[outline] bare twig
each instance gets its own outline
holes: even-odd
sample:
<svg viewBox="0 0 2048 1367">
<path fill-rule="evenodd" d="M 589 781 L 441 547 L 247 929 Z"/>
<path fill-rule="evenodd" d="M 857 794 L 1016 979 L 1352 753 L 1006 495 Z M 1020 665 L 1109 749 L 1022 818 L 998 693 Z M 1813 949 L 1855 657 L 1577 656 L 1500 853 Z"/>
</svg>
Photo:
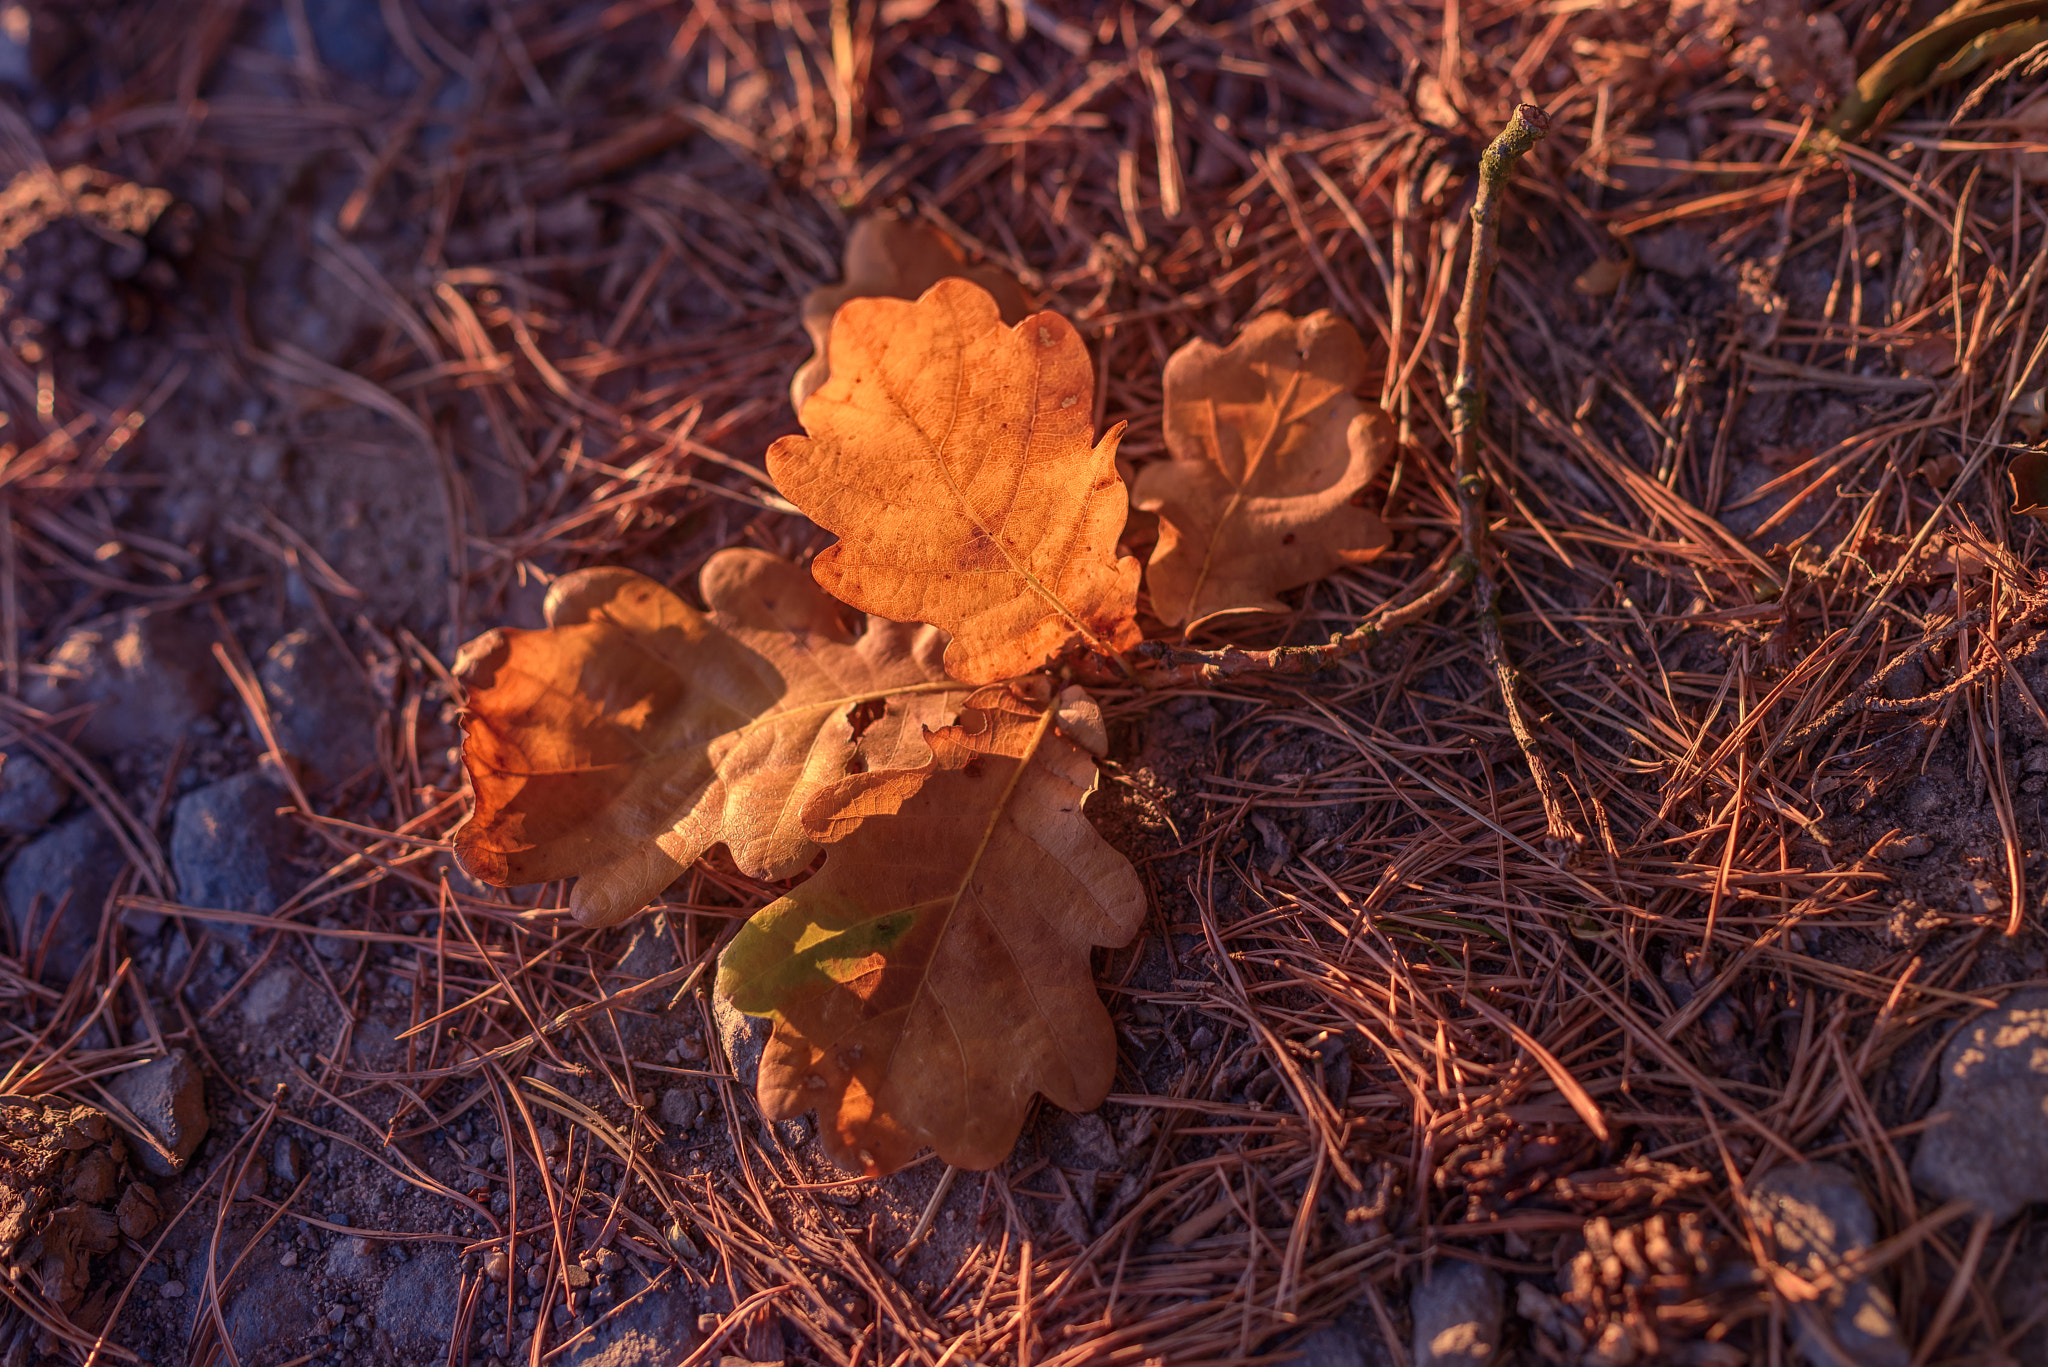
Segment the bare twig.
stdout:
<svg viewBox="0 0 2048 1367">
<path fill-rule="evenodd" d="M 1480 628 L 1487 664 L 1497 683 L 1509 725 L 1535 783 L 1546 816 L 1546 839 L 1554 856 L 1575 849 L 1584 842 L 1563 807 L 1553 778 L 1524 716 L 1517 694 L 1516 672 L 1505 651 L 1495 607 L 1498 589 L 1485 567 L 1487 482 L 1478 458 L 1478 435 L 1485 404 L 1479 369 L 1492 280 L 1497 264 L 1501 195 L 1517 161 L 1547 133 L 1550 119 L 1539 106 L 1518 105 L 1507 126 L 1482 156 L 1479 187 L 1471 211 L 1474 229 L 1465 290 L 1456 319 L 1459 362 L 1449 403 L 1454 445 L 1453 473 L 1459 506 L 1460 544 L 1476 578 Z"/>
</svg>

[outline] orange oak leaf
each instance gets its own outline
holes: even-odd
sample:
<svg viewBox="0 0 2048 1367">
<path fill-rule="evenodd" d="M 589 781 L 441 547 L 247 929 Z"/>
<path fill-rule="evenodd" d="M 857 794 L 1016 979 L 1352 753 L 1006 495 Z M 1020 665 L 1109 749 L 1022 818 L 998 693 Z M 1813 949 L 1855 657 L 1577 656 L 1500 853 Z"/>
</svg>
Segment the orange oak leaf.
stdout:
<svg viewBox="0 0 2048 1367">
<path fill-rule="evenodd" d="M 1123 424 L 1092 440 L 1093 372 L 1085 345 L 1064 317 L 1044 311 L 1006 328 L 989 293 L 965 279 L 947 279 L 913 301 L 857 299 L 841 308 L 830 337 L 832 377 L 803 407 L 806 436 L 781 437 L 767 452 L 768 471 L 782 495 L 841 540 L 817 556 L 812 568 L 820 584 L 842 601 L 891 620 L 932 622 L 953 635 L 944 660 L 949 674 L 973 684 L 1025 674 L 1077 644 L 1111 657 L 1139 643 L 1133 608 L 1140 564 L 1115 552 L 1129 502 L 1113 460 Z"/>
<path fill-rule="evenodd" d="M 791 385 L 791 406 L 800 414 L 808 397 L 823 385 L 829 376 L 828 339 L 836 312 L 850 299 L 868 297 L 915 299 L 943 278 L 958 277 L 972 280 L 991 293 L 1006 324 L 1015 324 L 1031 311 L 1024 289 L 1014 277 L 994 265 L 970 265 L 958 244 L 949 235 L 927 223 L 886 213 L 861 218 L 851 229 L 843 253 L 843 283 L 811 291 L 804 300 L 801 318 L 814 344 L 814 355 L 796 372 Z"/>
<path fill-rule="evenodd" d="M 1378 556 L 1390 540 L 1379 516 L 1348 501 L 1373 478 L 1394 443 L 1391 425 L 1382 410 L 1362 403 L 1353 392 L 1368 378 L 1365 346 L 1350 325 L 1324 310 L 1298 320 L 1277 312 L 1261 315 L 1226 349 L 1197 339 L 1178 350 L 1164 367 L 1165 437 L 1172 458 L 1143 468 L 1136 479 L 1134 504 L 1159 516 L 1159 534 L 1146 575 L 1153 610 L 1162 621 L 1191 631 L 1222 614 L 1286 611 L 1276 594 Z"/>
<path fill-rule="evenodd" d="M 1092 757 L 1075 740 L 1101 735 L 1099 712 L 1077 687 L 1046 708 L 998 686 L 972 695 L 958 725 L 928 734 L 933 758 L 919 771 L 851 775 L 810 798 L 803 819 L 828 850 L 820 872 L 751 919 L 722 956 L 717 989 L 740 1011 L 774 1019 L 774 1032 L 762 1055 L 757 1093 L 765 1112 L 778 1120 L 815 1108 L 827 1150 L 848 1169 L 878 1176 L 905 1166 L 926 1145 L 954 1166 L 986 1170 L 1009 1155 L 1035 1091 L 1073 1112 L 1094 1109 L 1108 1094 L 1116 1064 L 1115 1034 L 1092 977 L 1091 950 L 1127 944 L 1142 921 L 1146 900 L 1134 868 L 1096 833 L 1081 811 L 1098 778 Z"/>
<path fill-rule="evenodd" d="M 545 600 L 546 630 L 495 629 L 464 647 L 455 669 L 466 690 L 463 756 L 475 796 L 475 812 L 454 835 L 458 858 L 472 876 L 499 886 L 578 877 L 570 908 L 586 926 L 615 923 L 642 908 L 712 845 L 724 842 L 742 871 L 762 879 L 794 876 L 811 861 L 816 847 L 799 818 L 810 795 L 844 775 L 857 754 L 872 769 L 923 763 L 923 726 L 949 719 L 965 691 L 942 677 L 939 633 L 874 619 L 856 640 L 837 605 L 798 567 L 758 550 L 728 550 L 711 557 L 698 580 L 710 612 L 699 613 L 657 582 L 619 567 L 584 570 L 558 580 Z M 853 713 L 864 706 L 881 714 L 857 736 Z"/>
</svg>

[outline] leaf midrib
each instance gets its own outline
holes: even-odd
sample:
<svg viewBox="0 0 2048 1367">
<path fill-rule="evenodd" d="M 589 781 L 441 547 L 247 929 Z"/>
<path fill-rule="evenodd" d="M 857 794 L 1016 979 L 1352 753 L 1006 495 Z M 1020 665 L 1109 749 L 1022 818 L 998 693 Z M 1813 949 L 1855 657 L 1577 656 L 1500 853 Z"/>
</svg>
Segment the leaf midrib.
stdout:
<svg viewBox="0 0 2048 1367">
<path fill-rule="evenodd" d="M 995 833 L 1008 811 L 1016 792 L 1056 719 L 1056 706 L 1049 700 L 1035 729 L 994 805 L 971 857 L 965 861 L 959 880 L 946 897 L 926 899 L 915 907 L 942 906 L 941 921 L 930 942 L 935 947 L 920 972 L 915 987 L 907 994 L 901 1007 L 895 1009 L 907 1015 L 928 992 L 934 965 L 939 958 L 936 947 L 943 942 L 961 902 L 971 887 Z M 892 1071 L 894 1058 L 908 1031 L 898 1028 L 881 1056 L 879 1076 L 886 1079 Z M 956 1049 L 964 1063 L 968 1053 L 944 1001 L 932 996 L 954 1038 Z M 914 907 L 890 907 L 852 924 L 865 924 Z M 964 1100 L 965 1072 L 961 1073 Z"/>
<path fill-rule="evenodd" d="M 1274 403 L 1274 418 L 1263 438 L 1247 459 L 1242 478 L 1236 484 L 1215 524 L 1189 596 L 1187 614 L 1191 623 L 1196 617 L 1196 606 L 1212 571 L 1217 549 L 1223 542 L 1225 529 L 1247 498 L 1247 492 L 1265 458 L 1271 452 L 1281 430 L 1290 420 L 1288 410 L 1303 379 L 1303 368 L 1297 367 L 1292 371 L 1284 391 Z M 1218 413 L 1215 398 L 1204 399 L 1210 409 L 1211 459 L 1221 469 Z"/>
<path fill-rule="evenodd" d="M 1112 656 L 1117 653 L 1090 630 L 1077 613 L 1044 584 L 1031 568 L 1017 559 L 981 517 L 945 460 L 946 448 L 958 423 L 964 381 L 966 345 L 960 340 L 954 349 L 955 375 L 953 400 L 949 406 L 947 433 L 935 442 L 894 389 L 883 366 L 875 367 L 877 386 L 897 410 L 906 424 L 924 441 L 957 506 L 980 533 L 987 538 L 1015 574 L 1079 634 L 1094 652 Z M 1024 441 L 1025 455 L 1036 426 L 1038 388 L 1044 368 L 1034 360 L 1032 367 L 1032 400 Z M 954 337 L 959 338 L 959 329 L 955 318 Z M 1018 329 L 1004 329 L 1014 335 Z"/>
</svg>

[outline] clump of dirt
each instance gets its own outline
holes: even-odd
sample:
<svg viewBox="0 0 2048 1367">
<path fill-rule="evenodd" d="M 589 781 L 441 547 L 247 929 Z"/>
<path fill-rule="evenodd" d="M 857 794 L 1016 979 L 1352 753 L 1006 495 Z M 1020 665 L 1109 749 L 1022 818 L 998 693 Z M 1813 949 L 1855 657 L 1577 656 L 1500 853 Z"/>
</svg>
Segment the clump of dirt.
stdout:
<svg viewBox="0 0 2048 1367">
<path fill-rule="evenodd" d="M 180 282 L 174 263 L 193 252 L 196 219 L 190 207 L 177 203 L 170 191 L 120 180 L 83 164 L 57 172 L 45 167 L 18 173 L 0 192 L 0 323 L 8 347 L 28 365 L 42 364 L 58 348 L 73 354 L 74 369 L 64 379 L 85 386 L 97 381 L 98 371 L 76 354 L 148 330 Z"/>
<path fill-rule="evenodd" d="M 91 1106 L 50 1099 L 0 1095 L 0 1264 L 25 1276 L 46 1301 L 87 1331 L 105 1324 L 119 1287 L 139 1263 L 131 1246 L 155 1231 L 163 1216 L 156 1192 L 130 1163 L 130 1149 L 109 1115 Z M 0 1318 L 0 1360 L 13 1361 L 17 1346 L 28 1342 L 44 1354 L 56 1350 L 57 1338 L 25 1317 L 12 1313 L 13 1325 Z"/>
</svg>

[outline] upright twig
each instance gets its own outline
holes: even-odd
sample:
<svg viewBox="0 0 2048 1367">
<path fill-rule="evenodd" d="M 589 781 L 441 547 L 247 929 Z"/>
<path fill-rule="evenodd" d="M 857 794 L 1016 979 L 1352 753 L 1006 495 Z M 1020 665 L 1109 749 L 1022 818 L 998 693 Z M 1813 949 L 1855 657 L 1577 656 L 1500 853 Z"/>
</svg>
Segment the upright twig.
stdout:
<svg viewBox="0 0 2048 1367">
<path fill-rule="evenodd" d="M 1156 682 L 1215 681 L 1241 674 L 1301 675 L 1318 671 L 1369 648 L 1395 630 L 1425 618 L 1469 582 L 1475 585 L 1481 635 L 1487 663 L 1499 687 L 1510 727 L 1532 774 L 1546 813 L 1547 840 L 1556 854 L 1578 847 L 1584 840 L 1570 820 L 1517 697 L 1516 672 L 1504 649 L 1496 612 L 1497 584 L 1485 569 L 1487 481 L 1478 457 L 1478 434 L 1484 407 L 1480 362 L 1492 278 L 1497 265 L 1502 195 L 1517 163 L 1548 133 L 1549 116 L 1538 106 L 1522 104 L 1483 154 L 1471 213 L 1474 229 L 1465 290 L 1456 318 L 1458 358 L 1453 387 L 1447 401 L 1454 442 L 1453 472 L 1459 513 L 1459 541 L 1423 593 L 1384 606 L 1360 626 L 1320 644 L 1250 652 L 1233 647 L 1215 651 L 1190 650 L 1161 642 L 1145 642 L 1138 653 L 1163 667 L 1150 676 Z"/>
<path fill-rule="evenodd" d="M 1492 278 L 1497 267 L 1501 196 L 1516 164 L 1549 130 L 1548 114 L 1538 106 L 1518 105 L 1507 126 L 1482 156 L 1479 185 L 1471 211 L 1474 233 L 1464 294 L 1456 317 L 1458 344 L 1457 370 L 1448 403 L 1454 446 L 1453 474 L 1458 500 L 1461 548 L 1475 582 L 1480 630 L 1488 668 L 1495 676 L 1511 731 L 1534 780 L 1546 817 L 1546 839 L 1554 856 L 1577 848 L 1584 841 L 1566 813 L 1553 778 L 1525 718 L 1518 698 L 1516 670 L 1507 656 L 1499 628 L 1496 584 L 1485 565 L 1487 481 L 1477 453 L 1485 399 L 1479 375 Z"/>
</svg>

